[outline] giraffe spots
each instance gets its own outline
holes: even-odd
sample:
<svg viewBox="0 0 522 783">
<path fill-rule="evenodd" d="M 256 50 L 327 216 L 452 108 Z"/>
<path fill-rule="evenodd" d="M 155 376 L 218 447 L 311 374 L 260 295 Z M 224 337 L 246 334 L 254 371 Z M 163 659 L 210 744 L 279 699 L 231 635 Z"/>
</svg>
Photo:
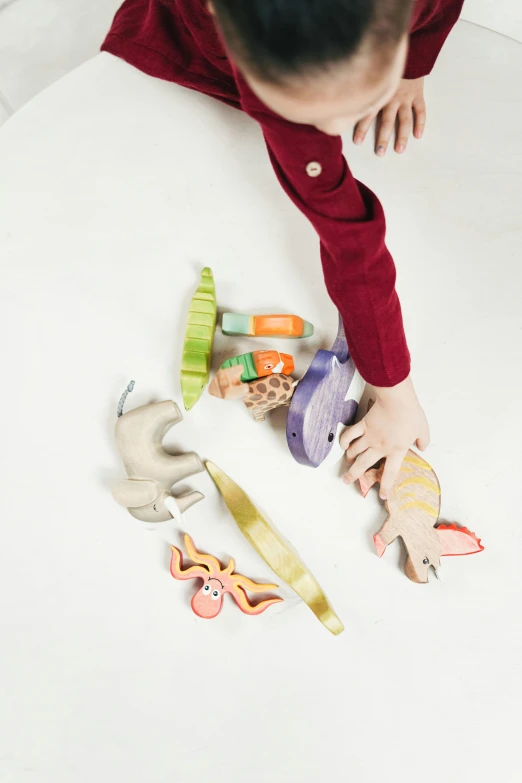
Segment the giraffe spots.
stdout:
<svg viewBox="0 0 522 783">
<path fill-rule="evenodd" d="M 270 386 L 271 386 L 274 388 L 278 388 L 281 384 L 280 380 L 276 377 L 272 377 L 269 382 Z"/>
<path fill-rule="evenodd" d="M 261 393 L 261 394 L 265 394 L 267 390 L 266 384 L 265 383 L 261 383 L 257 385 L 257 391 Z"/>
<path fill-rule="evenodd" d="M 270 391 L 267 396 L 268 400 L 275 400 L 276 396 L 277 396 L 275 391 Z"/>
<path fill-rule="evenodd" d="M 262 394 L 253 394 L 250 399 L 254 402 L 262 399 Z"/>
<path fill-rule="evenodd" d="M 283 383 L 283 388 L 285 391 L 289 391 L 290 389 L 290 384 L 286 382 Z"/>
<path fill-rule="evenodd" d="M 280 401 L 283 402 L 287 400 L 287 396 L 286 394 L 282 394 L 280 398 Z"/>
<path fill-rule="evenodd" d="M 245 401 L 245 404 L 247 408 L 252 408 L 254 406 L 254 402 L 249 401 Z"/>
<path fill-rule="evenodd" d="M 248 387 L 248 391 L 251 395 L 252 394 L 254 393 L 254 389 L 252 385 L 249 385 Z"/>
</svg>

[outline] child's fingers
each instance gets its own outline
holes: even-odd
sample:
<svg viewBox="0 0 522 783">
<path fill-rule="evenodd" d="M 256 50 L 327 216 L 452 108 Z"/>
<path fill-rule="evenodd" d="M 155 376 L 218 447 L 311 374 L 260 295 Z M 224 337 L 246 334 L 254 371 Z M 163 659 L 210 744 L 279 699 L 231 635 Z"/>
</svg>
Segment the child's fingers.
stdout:
<svg viewBox="0 0 522 783">
<path fill-rule="evenodd" d="M 402 465 L 405 454 L 393 454 L 388 457 L 385 462 L 382 478 L 380 484 L 380 497 L 384 500 L 388 498 Z"/>
<path fill-rule="evenodd" d="M 385 155 L 388 145 L 394 129 L 398 107 L 396 104 L 392 104 L 385 107 L 382 112 L 380 125 L 377 138 L 376 149 L 375 151 L 377 156 L 382 157 Z"/>
<path fill-rule="evenodd" d="M 400 154 L 405 151 L 409 138 L 412 132 L 413 124 L 413 120 L 412 107 L 409 105 L 404 105 L 399 108 L 398 117 L 399 124 L 398 125 L 397 137 L 395 145 L 395 151 Z"/>
<path fill-rule="evenodd" d="M 343 477 L 343 481 L 349 485 L 359 479 L 364 473 L 375 465 L 383 455 L 382 453 L 374 448 L 369 448 L 364 453 L 359 456 L 347 472 Z"/>
<path fill-rule="evenodd" d="M 422 138 L 422 137 L 426 123 L 426 105 L 423 99 L 418 99 L 413 103 L 414 117 L 414 137 L 418 139 Z"/>
<path fill-rule="evenodd" d="M 346 457 L 348 461 L 353 461 L 358 456 L 369 448 L 370 444 L 368 439 L 365 435 L 354 440 L 346 451 Z"/>
<path fill-rule="evenodd" d="M 376 116 L 376 114 L 370 114 L 359 121 L 355 127 L 354 132 L 353 140 L 356 145 L 362 144 L 366 137 L 368 131 L 370 127 Z"/>
<path fill-rule="evenodd" d="M 343 450 L 347 450 L 353 440 L 361 437 L 365 432 L 365 428 L 364 419 L 354 425 L 347 428 L 342 434 L 340 438 L 340 445 Z"/>
</svg>

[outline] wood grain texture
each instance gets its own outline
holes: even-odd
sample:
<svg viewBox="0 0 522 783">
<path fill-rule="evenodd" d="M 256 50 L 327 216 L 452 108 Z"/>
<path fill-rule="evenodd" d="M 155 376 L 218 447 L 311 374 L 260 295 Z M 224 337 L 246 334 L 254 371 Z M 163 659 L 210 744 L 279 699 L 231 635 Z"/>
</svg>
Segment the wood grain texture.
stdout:
<svg viewBox="0 0 522 783">
<path fill-rule="evenodd" d="M 162 522 L 174 517 L 165 506 L 166 499 L 173 498 L 171 492 L 173 485 L 195 474 L 203 471 L 204 467 L 200 459 L 195 453 L 191 453 L 174 456 L 167 453 L 161 445 L 166 434 L 174 425 L 182 420 L 182 415 L 176 403 L 168 400 L 136 408 L 126 413 L 117 419 L 115 434 L 117 447 L 127 472 L 128 478 L 114 485 L 112 491 L 116 501 L 127 508 L 130 514 L 136 519 L 147 522 Z M 204 497 L 200 492 L 192 492 L 181 497 L 174 498 L 181 514 Z"/>
<path fill-rule="evenodd" d="M 347 398 L 352 383 L 357 372 L 347 346 L 342 321 L 339 317 L 339 327 L 336 340 L 331 350 L 319 350 L 306 373 L 299 383 L 294 393 L 288 415 L 286 432 L 288 445 L 293 456 L 299 463 L 312 467 L 318 467 L 326 458 L 332 449 L 339 424 L 349 425 L 354 421 L 357 411 L 359 399 Z"/>
<path fill-rule="evenodd" d="M 380 530 L 374 536 L 374 541 L 379 558 L 383 555 L 388 545 L 399 536 L 402 540 L 407 553 L 407 558 L 404 570 L 409 579 L 418 583 L 427 583 L 429 569 L 433 568 L 436 575 L 440 567 L 440 557 L 447 555 L 460 555 L 477 553 L 484 549 L 479 539 L 466 528 L 451 524 L 439 522 L 441 499 L 441 490 L 439 481 L 432 467 L 414 452 L 409 450 L 385 504 L 389 515 Z M 384 463 L 380 467 L 371 469 L 360 480 L 361 491 L 365 497 L 372 485 L 381 481 Z"/>
<path fill-rule="evenodd" d="M 237 365 L 219 369 L 213 379 L 208 390 L 211 395 L 221 399 L 228 400 L 244 398 L 248 391 L 248 384 L 244 383 L 241 379 L 244 372 L 244 364 Z"/>
</svg>

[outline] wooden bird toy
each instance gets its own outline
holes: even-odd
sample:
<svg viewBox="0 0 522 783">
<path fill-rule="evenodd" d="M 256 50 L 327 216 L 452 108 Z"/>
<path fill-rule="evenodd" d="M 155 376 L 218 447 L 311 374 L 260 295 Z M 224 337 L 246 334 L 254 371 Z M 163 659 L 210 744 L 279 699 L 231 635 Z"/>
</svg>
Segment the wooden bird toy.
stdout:
<svg viewBox="0 0 522 783">
<path fill-rule="evenodd" d="M 222 399 L 235 399 L 242 398 L 246 407 L 251 411 L 256 421 L 264 421 L 267 413 L 280 407 L 289 405 L 297 382 L 290 376 L 279 374 L 253 381 L 248 384 L 242 382 L 243 364 L 233 367 L 219 370 L 209 386 L 209 394 Z"/>
<path fill-rule="evenodd" d="M 173 401 L 163 401 L 134 409 L 118 417 L 115 431 L 116 443 L 128 475 L 127 479 L 117 482 L 112 489 L 113 496 L 119 504 L 125 506 L 134 518 L 147 522 L 160 522 L 175 518 L 179 521 L 181 514 L 204 497 L 200 492 L 192 492 L 174 499 L 171 491 L 173 485 L 195 474 L 203 471 L 204 467 L 199 457 L 194 452 L 175 456 L 167 453 L 162 446 L 163 438 L 171 427 L 182 420 L 181 412 Z"/>
<path fill-rule="evenodd" d="M 296 462 L 312 467 L 318 467 L 326 458 L 332 449 L 339 424 L 349 425 L 353 423 L 364 387 L 364 383 L 357 371 L 348 350 L 342 321 L 339 317 L 339 327 L 336 340 L 331 350 L 319 350 L 306 373 L 295 390 L 288 413 L 286 433 L 288 445 Z"/>
<path fill-rule="evenodd" d="M 230 593 L 242 611 L 249 615 L 259 615 L 272 605 L 280 602 L 284 599 L 275 596 L 262 600 L 256 604 L 251 604 L 247 596 L 246 591 L 254 593 L 265 593 L 270 590 L 277 589 L 277 585 L 257 583 L 244 576 L 234 573 L 235 562 L 232 558 L 227 567 L 223 569 L 218 559 L 210 555 L 198 553 L 190 536 L 184 535 L 184 541 L 188 555 L 193 562 L 197 564 L 183 569 L 182 552 L 172 545 L 171 574 L 175 579 L 182 580 L 197 578 L 202 579 L 203 585 L 193 597 L 191 602 L 191 606 L 195 614 L 202 618 L 209 619 L 216 617 L 221 610 L 225 593 Z"/>
<path fill-rule="evenodd" d="M 237 525 L 245 537 L 273 571 L 292 588 L 308 606 L 324 626 L 334 635 L 340 634 L 345 628 L 333 609 L 318 582 L 294 550 L 272 526 L 257 508 L 243 490 L 214 464 L 207 461 L 206 468 L 216 485 Z"/>
<path fill-rule="evenodd" d="M 181 366 L 181 388 L 185 409 L 190 410 L 198 400 L 209 379 L 212 350 L 217 318 L 217 308 L 215 292 L 215 285 L 211 269 L 207 267 L 202 271 L 200 284 L 191 301 L 184 341 Z"/>
<path fill-rule="evenodd" d="M 242 335 L 254 337 L 269 337 L 306 338 L 312 336 L 314 332 L 314 328 L 312 324 L 295 315 L 286 314 L 270 315 L 248 315 L 229 313 L 223 313 L 222 330 L 225 335 Z"/>
<path fill-rule="evenodd" d="M 286 375 L 291 374 L 294 370 L 294 361 L 292 356 L 272 350 L 260 350 L 238 356 L 227 360 L 222 364 L 220 369 L 225 369 L 242 365 L 243 369 L 241 380 L 247 382 L 270 375 L 282 373 Z"/>
<path fill-rule="evenodd" d="M 427 583 L 430 566 L 438 576 L 441 556 L 473 554 L 484 550 L 480 540 L 466 528 L 439 521 L 441 498 L 440 484 L 434 471 L 428 463 L 410 450 L 405 458 L 400 472 L 385 504 L 389 515 L 380 530 L 373 536 L 378 556 L 382 557 L 388 545 L 398 537 L 402 538 L 407 554 L 407 558 L 404 570 L 409 579 L 418 583 Z M 384 466 L 384 462 L 380 467 L 369 470 L 360 479 L 361 490 L 364 498 L 372 486 L 381 480 Z"/>
</svg>

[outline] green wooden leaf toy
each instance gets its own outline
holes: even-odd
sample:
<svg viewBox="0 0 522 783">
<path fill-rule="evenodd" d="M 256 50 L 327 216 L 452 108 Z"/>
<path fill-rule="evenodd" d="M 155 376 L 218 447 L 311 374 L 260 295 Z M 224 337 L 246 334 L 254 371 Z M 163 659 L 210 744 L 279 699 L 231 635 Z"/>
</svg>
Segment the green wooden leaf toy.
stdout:
<svg viewBox="0 0 522 783">
<path fill-rule="evenodd" d="M 200 284 L 195 293 L 190 305 L 187 326 L 185 334 L 181 367 L 181 388 L 185 409 L 190 410 L 199 399 L 209 379 L 212 350 L 217 318 L 217 309 L 214 278 L 211 269 L 207 267 L 202 271 Z"/>
</svg>

